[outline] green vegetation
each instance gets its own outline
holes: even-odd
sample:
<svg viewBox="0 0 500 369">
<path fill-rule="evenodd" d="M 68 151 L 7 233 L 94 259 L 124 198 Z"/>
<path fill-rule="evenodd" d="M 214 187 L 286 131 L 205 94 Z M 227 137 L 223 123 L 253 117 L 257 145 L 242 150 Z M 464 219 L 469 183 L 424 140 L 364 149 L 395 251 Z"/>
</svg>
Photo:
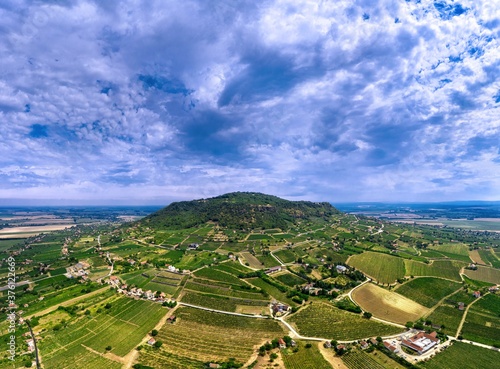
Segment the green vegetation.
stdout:
<svg viewBox="0 0 500 369">
<path fill-rule="evenodd" d="M 285 365 L 286 369 L 331 369 L 331 365 L 327 362 L 319 351 L 317 347 L 317 343 L 312 343 L 310 347 L 305 348 L 301 341 L 297 346 L 298 350 L 287 349 L 286 352 L 282 353 L 282 358 Z"/>
<path fill-rule="evenodd" d="M 209 199 L 205 199 L 190 201 L 176 202 L 161 210 L 148 216 L 142 220 L 142 224 L 160 229 L 170 228 L 175 229 L 187 228 L 203 224 L 207 222 L 215 222 L 224 227 L 238 229 L 243 228 L 266 229 L 275 228 L 286 229 L 292 223 L 300 219 L 306 220 L 315 217 L 328 217 L 339 212 L 328 203 L 316 203 L 304 201 L 293 202 L 273 196 L 256 193 L 236 192 Z"/>
<path fill-rule="evenodd" d="M 457 364 L 460 369 L 493 368 L 500 359 L 500 353 L 494 351 L 469 344 L 459 342 L 455 342 L 451 347 L 447 348 L 444 352 L 437 355 L 429 361 L 420 364 L 423 368 L 430 369 L 457 369 Z"/>
<path fill-rule="evenodd" d="M 349 265 L 358 269 L 382 283 L 387 284 L 392 283 L 398 279 L 404 277 L 405 273 L 405 268 L 404 259 L 381 253 L 369 252 L 365 252 L 361 254 L 352 256 L 349 260 Z"/>
<path fill-rule="evenodd" d="M 467 315 L 465 323 L 462 329 L 462 336 L 466 339 L 490 345 L 494 345 L 500 348 L 500 296 L 491 294 L 489 294 L 484 296 L 472 305 Z"/>
<path fill-rule="evenodd" d="M 342 360 L 346 365 L 350 369 L 385 369 L 385 367 L 379 363 L 370 356 L 364 352 L 359 350 L 353 350 L 342 356 Z"/>
<path fill-rule="evenodd" d="M 462 286 L 458 283 L 438 278 L 425 277 L 412 279 L 395 290 L 398 293 L 415 301 L 417 301 L 422 305 L 431 308 L 443 298 L 458 290 Z"/>
<path fill-rule="evenodd" d="M 402 331 L 399 328 L 363 318 L 361 315 L 345 311 L 324 303 L 313 303 L 315 304 L 302 309 L 287 320 L 294 324 L 297 328 L 300 334 L 311 337 L 321 337 L 330 338 L 338 340 L 347 340 L 394 334 Z"/>
</svg>

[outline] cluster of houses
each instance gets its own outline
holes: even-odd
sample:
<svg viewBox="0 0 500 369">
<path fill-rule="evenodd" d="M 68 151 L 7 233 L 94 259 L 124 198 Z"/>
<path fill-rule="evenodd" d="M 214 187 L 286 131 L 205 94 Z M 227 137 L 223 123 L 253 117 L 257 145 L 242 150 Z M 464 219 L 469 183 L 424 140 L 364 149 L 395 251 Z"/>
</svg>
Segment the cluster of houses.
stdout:
<svg viewBox="0 0 500 369">
<path fill-rule="evenodd" d="M 90 264 L 86 262 L 82 261 L 79 261 L 79 262 L 72 266 L 67 268 L 67 273 L 64 275 L 68 278 L 76 278 L 80 277 L 84 280 L 87 280 L 89 275 L 90 275 L 90 271 L 88 269 L 90 268 Z"/>
<path fill-rule="evenodd" d="M 135 288 L 137 287 L 129 288 L 128 284 L 123 284 L 117 276 L 110 276 L 108 283 L 112 286 L 110 287 L 116 288 L 118 293 L 137 299 L 144 299 L 160 303 L 174 301 L 169 298 L 167 298 L 165 293 L 161 292 L 158 294 L 150 290 L 145 291 L 141 288 Z"/>
<path fill-rule="evenodd" d="M 265 271 L 265 274 L 272 274 L 278 272 L 282 270 L 282 267 L 280 266 L 275 266 L 270 268 Z"/>
<path fill-rule="evenodd" d="M 428 334 L 424 332 L 420 332 L 409 338 L 401 341 L 401 345 L 407 347 L 421 355 L 427 352 L 434 347 L 438 345 L 440 341 L 437 337 L 437 333 L 435 331 Z"/>
</svg>

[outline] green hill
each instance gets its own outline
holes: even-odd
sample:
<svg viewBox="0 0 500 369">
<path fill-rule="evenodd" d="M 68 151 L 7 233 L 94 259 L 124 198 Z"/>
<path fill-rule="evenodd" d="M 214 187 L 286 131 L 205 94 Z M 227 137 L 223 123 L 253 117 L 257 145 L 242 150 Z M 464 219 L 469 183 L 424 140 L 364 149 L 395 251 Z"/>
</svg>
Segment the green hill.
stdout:
<svg viewBox="0 0 500 369">
<path fill-rule="evenodd" d="M 258 193 L 246 192 L 235 192 L 212 198 L 189 201 L 175 202 L 141 220 L 143 225 L 159 229 L 180 229 L 187 228 L 210 222 L 215 222 L 221 226 L 233 229 L 262 228 L 262 229 L 277 228 L 284 229 L 299 220 L 310 220 L 316 218 L 326 218 L 340 212 L 330 204 L 325 202 L 318 203 L 306 201 L 288 201 L 275 196 Z"/>
</svg>

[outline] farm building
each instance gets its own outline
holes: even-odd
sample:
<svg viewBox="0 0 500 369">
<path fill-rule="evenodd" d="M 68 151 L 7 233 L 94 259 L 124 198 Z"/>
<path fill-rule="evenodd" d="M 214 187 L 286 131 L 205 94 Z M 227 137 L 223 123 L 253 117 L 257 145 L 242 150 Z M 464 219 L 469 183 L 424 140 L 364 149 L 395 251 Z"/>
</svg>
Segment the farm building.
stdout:
<svg viewBox="0 0 500 369">
<path fill-rule="evenodd" d="M 479 291 L 474 291 L 473 294 L 474 297 L 477 298 L 481 297 L 481 292 Z"/>
<path fill-rule="evenodd" d="M 157 342 L 156 341 L 154 338 L 150 338 L 147 342 L 148 344 L 152 346 L 153 345 Z"/>
<path fill-rule="evenodd" d="M 365 341 L 364 340 L 360 342 L 360 345 L 361 349 L 365 349 L 369 347 L 369 344 Z"/>
<path fill-rule="evenodd" d="M 399 352 L 399 349 L 391 344 L 390 342 L 386 341 L 383 342 L 383 343 L 386 348 L 392 352 L 396 353 Z"/>
<path fill-rule="evenodd" d="M 176 317 L 177 316 L 174 315 L 170 316 L 168 319 L 167 317 L 167 322 L 170 323 L 174 323 L 176 321 Z"/>
<path fill-rule="evenodd" d="M 465 304 L 463 302 L 459 302 L 458 305 L 458 310 L 463 311 L 465 307 Z"/>
<path fill-rule="evenodd" d="M 188 249 L 191 250 L 197 250 L 199 248 L 199 244 L 197 243 L 191 243 L 190 245 L 189 243 Z"/>
<path fill-rule="evenodd" d="M 281 337 L 278 341 L 279 347 L 282 348 L 286 348 L 286 344 L 284 340 Z"/>
<path fill-rule="evenodd" d="M 338 273 L 344 273 L 348 270 L 347 269 L 345 266 L 341 265 L 336 265 L 336 269 Z"/>
<path fill-rule="evenodd" d="M 429 334 L 423 332 L 419 332 L 419 333 L 410 338 L 406 340 L 402 340 L 401 344 L 406 347 L 410 348 L 420 354 L 422 354 L 434 347 L 439 343 L 439 339 L 435 337 L 438 335 L 435 331 Z"/>
<path fill-rule="evenodd" d="M 266 274 L 270 274 L 281 271 L 282 269 L 282 267 L 280 266 L 275 266 L 270 268 L 265 271 Z"/>
<path fill-rule="evenodd" d="M 331 348 L 332 346 L 330 341 L 325 341 L 323 345 L 325 348 Z"/>
</svg>

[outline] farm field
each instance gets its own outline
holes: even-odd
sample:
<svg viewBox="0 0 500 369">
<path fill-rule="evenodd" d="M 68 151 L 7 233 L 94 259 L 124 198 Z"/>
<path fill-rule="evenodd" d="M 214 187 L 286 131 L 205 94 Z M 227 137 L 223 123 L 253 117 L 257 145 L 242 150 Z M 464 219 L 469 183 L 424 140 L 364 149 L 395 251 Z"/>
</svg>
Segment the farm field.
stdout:
<svg viewBox="0 0 500 369">
<path fill-rule="evenodd" d="M 389 291 L 371 283 L 367 283 L 352 292 L 352 297 L 357 304 L 365 311 L 372 313 L 375 317 L 401 324 L 404 324 L 409 321 L 415 321 L 427 313 L 428 309 L 420 304 L 413 300 L 398 293 Z"/>
<path fill-rule="evenodd" d="M 301 285 L 307 282 L 306 281 L 306 280 L 292 273 L 288 272 L 281 272 L 278 274 L 274 274 L 273 277 L 282 283 L 288 286 L 293 287 L 296 285 Z"/>
<path fill-rule="evenodd" d="M 274 252 L 274 255 L 278 257 L 283 263 L 289 263 L 294 262 L 296 258 L 296 254 L 291 250 L 281 250 Z"/>
<path fill-rule="evenodd" d="M 124 356 L 137 345 L 156 324 L 167 311 L 158 304 L 140 300 L 135 300 L 119 296 L 110 303 L 111 307 L 106 312 L 94 313 L 90 315 L 80 315 L 56 332 L 50 332 L 44 335 L 40 343 L 40 349 L 43 354 L 44 365 L 49 368 L 64 368 L 68 367 L 87 368 L 87 360 L 93 360 L 96 352 L 105 354 L 107 345 L 111 347 L 110 353 L 120 357 Z M 81 361 L 79 365 L 75 366 L 75 360 Z"/>
<path fill-rule="evenodd" d="M 424 263 L 411 260 L 404 260 L 406 272 L 406 276 L 430 276 L 443 278 L 458 281 L 462 281 L 459 274 L 461 267 L 468 265 L 465 263 L 460 261 L 450 260 L 436 260 L 429 264 Z"/>
<path fill-rule="evenodd" d="M 405 277 L 405 265 L 403 259 L 393 256 L 381 253 L 372 252 L 368 251 L 358 255 L 353 255 L 348 261 L 348 265 L 355 267 L 381 283 L 388 284 L 392 283 L 399 278 Z"/>
<path fill-rule="evenodd" d="M 159 357 L 167 364 L 169 359 L 173 355 L 178 359 L 182 358 L 188 362 L 226 361 L 232 357 L 241 363 L 245 363 L 254 351 L 254 346 L 268 340 L 283 336 L 284 332 L 281 327 L 276 321 L 269 319 L 258 319 L 232 316 L 186 307 L 180 307 L 174 312 L 178 320 L 173 324 L 167 323 L 159 332 L 157 339 L 163 341 L 163 346 L 158 350 L 145 350 L 140 352 L 139 362 L 145 365 L 149 365 L 155 368 L 164 368 L 157 365 Z M 198 368 L 190 364 L 185 366 L 177 366 L 181 368 Z"/>
<path fill-rule="evenodd" d="M 248 252 L 241 252 L 240 254 L 244 262 L 248 263 L 251 268 L 257 269 L 261 269 L 263 268 L 263 264 L 254 256 Z"/>
<path fill-rule="evenodd" d="M 261 289 L 267 293 L 272 297 L 281 302 L 286 303 L 292 306 L 298 305 L 290 298 L 288 298 L 286 293 L 281 291 L 276 287 L 268 283 L 260 278 L 250 278 L 246 280 L 253 285 Z"/>
<path fill-rule="evenodd" d="M 455 342 L 452 346 L 446 349 L 441 353 L 430 360 L 418 365 L 426 369 L 456 369 L 459 362 L 459 368 L 464 369 L 493 368 L 500 359 L 500 354 L 499 352 L 460 342 Z"/>
<path fill-rule="evenodd" d="M 490 283 L 495 284 L 500 284 L 500 269 L 495 269 L 481 266 L 477 266 L 477 270 L 473 270 L 465 269 L 464 272 L 465 275 L 472 279 Z"/>
<path fill-rule="evenodd" d="M 496 345 L 500 346 L 500 296 L 491 294 L 488 294 L 480 299 L 471 306 L 468 313 L 462 330 L 462 334 L 464 338 L 490 345 Z"/>
<path fill-rule="evenodd" d="M 299 349 L 297 352 L 293 353 L 291 349 L 284 350 L 281 354 L 286 369 L 331 369 L 332 367 L 328 361 L 324 358 L 317 347 L 317 343 L 313 342 L 311 347 L 305 348 L 303 342 L 298 342 L 297 346 Z"/>
<path fill-rule="evenodd" d="M 345 311 L 324 303 L 315 303 L 300 310 L 287 319 L 288 322 L 293 323 L 301 335 L 312 337 L 319 337 L 340 340 L 349 340 L 388 335 L 398 333 L 403 330 L 397 327 L 384 324 L 366 319 L 360 315 Z"/>
<path fill-rule="evenodd" d="M 395 289 L 395 292 L 421 304 L 426 307 L 431 308 L 443 298 L 447 296 L 461 288 L 461 284 L 447 280 L 429 277 L 421 277 L 419 278 L 414 278 Z"/>
<path fill-rule="evenodd" d="M 349 352 L 342 356 L 342 360 L 349 369 L 386 369 L 387 367 L 381 364 L 372 357 L 366 353 L 362 351 L 358 350 L 354 350 Z"/>
<path fill-rule="evenodd" d="M 486 264 L 486 262 L 482 260 L 480 253 L 479 255 L 479 250 L 471 250 L 473 251 L 469 251 L 469 256 L 472 261 L 478 264 Z"/>
<path fill-rule="evenodd" d="M 461 311 L 455 306 L 444 304 L 437 307 L 427 318 L 429 320 L 434 324 L 444 327 L 443 331 L 449 335 L 455 335 L 463 315 L 464 311 Z"/>
<path fill-rule="evenodd" d="M 482 250 L 479 250 L 479 255 L 480 253 L 481 258 L 485 263 L 489 264 L 493 267 L 496 268 L 500 268 L 500 261 L 497 257 L 493 252 L 493 249 L 486 249 Z"/>
</svg>

